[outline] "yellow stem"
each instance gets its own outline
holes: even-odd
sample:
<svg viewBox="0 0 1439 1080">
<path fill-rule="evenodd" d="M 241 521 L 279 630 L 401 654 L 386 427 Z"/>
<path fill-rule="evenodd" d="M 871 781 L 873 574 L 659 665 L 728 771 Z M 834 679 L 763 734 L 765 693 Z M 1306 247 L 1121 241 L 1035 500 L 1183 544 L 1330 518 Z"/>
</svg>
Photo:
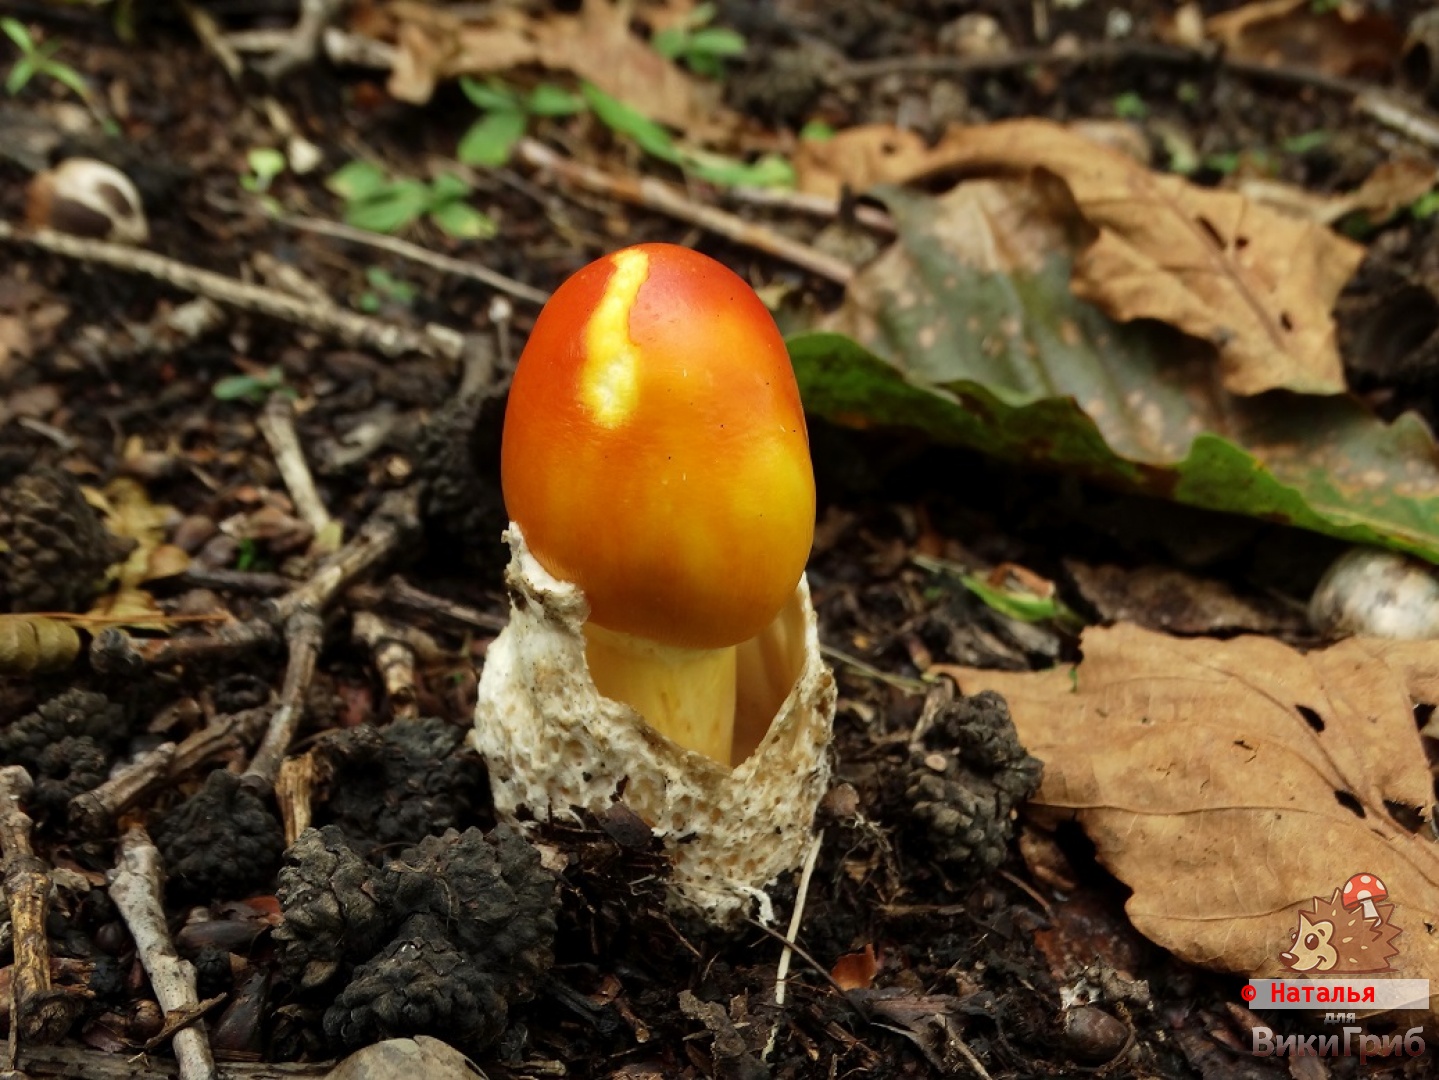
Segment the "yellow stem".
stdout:
<svg viewBox="0 0 1439 1080">
<path fill-rule="evenodd" d="M 587 662 L 593 681 L 602 695 L 630 706 L 657 730 L 680 745 L 703 754 L 729 767 L 733 748 L 736 693 L 736 648 L 696 649 L 669 646 L 586 623 Z"/>
</svg>

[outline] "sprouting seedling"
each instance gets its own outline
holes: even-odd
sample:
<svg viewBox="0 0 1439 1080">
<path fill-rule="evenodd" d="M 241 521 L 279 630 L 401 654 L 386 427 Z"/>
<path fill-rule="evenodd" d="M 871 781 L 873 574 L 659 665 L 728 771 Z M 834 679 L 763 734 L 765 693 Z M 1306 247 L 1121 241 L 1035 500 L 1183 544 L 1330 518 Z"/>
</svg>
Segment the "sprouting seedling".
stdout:
<svg viewBox="0 0 1439 1080">
<path fill-rule="evenodd" d="M 118 127 L 103 111 L 89 84 L 72 66 L 56 57 L 62 43 L 58 40 L 38 42 L 24 24 L 14 17 L 0 17 L 0 31 L 13 43 L 20 53 L 5 79 L 5 90 L 11 96 L 17 96 L 37 77 L 48 78 L 63 85 L 79 98 L 109 135 L 118 133 Z"/>
<path fill-rule="evenodd" d="M 387 303 L 407 308 L 414 300 L 417 294 L 416 286 L 391 274 L 381 266 L 370 266 L 364 271 L 368 288 L 357 298 L 356 305 L 361 311 L 371 314 L 378 313 Z"/>
<path fill-rule="evenodd" d="M 345 202 L 345 222 L 355 227 L 379 233 L 394 233 L 421 219 L 427 219 L 443 232 L 458 239 L 482 239 L 494 236 L 498 229 L 492 219 L 467 203 L 473 189 L 459 176 L 445 173 L 428 182 L 406 177 L 393 177 L 372 162 L 355 160 L 342 167 L 326 179 L 325 186 Z"/>
<path fill-rule="evenodd" d="M 717 10 L 713 3 L 701 3 L 694 8 L 680 25 L 664 29 L 655 34 L 651 43 L 656 52 L 670 60 L 681 60 L 697 74 L 709 78 L 718 78 L 723 75 L 725 62 L 743 56 L 747 47 L 746 38 L 732 29 L 711 25 Z"/>
<path fill-rule="evenodd" d="M 514 146 L 525 133 L 533 118 L 570 116 L 585 110 L 585 103 L 581 98 L 553 84 L 541 83 L 527 95 L 495 78 L 482 83 L 469 77 L 461 77 L 460 84 L 462 92 L 483 113 L 461 138 L 456 153 L 457 159 L 466 165 L 493 168 L 507 163 Z"/>
<path fill-rule="evenodd" d="M 284 371 L 276 365 L 265 369 L 222 377 L 212 386 L 212 394 L 216 399 L 224 401 L 242 400 L 257 404 L 266 400 L 271 392 L 285 388 Z"/>
</svg>

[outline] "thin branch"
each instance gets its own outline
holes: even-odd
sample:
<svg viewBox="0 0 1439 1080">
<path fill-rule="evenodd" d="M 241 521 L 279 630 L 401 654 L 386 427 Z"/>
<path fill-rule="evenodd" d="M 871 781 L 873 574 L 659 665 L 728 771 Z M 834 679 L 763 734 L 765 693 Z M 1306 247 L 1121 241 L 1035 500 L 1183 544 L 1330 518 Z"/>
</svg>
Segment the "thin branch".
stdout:
<svg viewBox="0 0 1439 1080">
<path fill-rule="evenodd" d="M 279 472 L 300 516 L 320 538 L 329 528 L 333 520 L 318 492 L 295 427 L 293 400 L 284 394 L 272 393 L 255 421 L 269 446 Z"/>
<path fill-rule="evenodd" d="M 618 176 L 562 156 L 536 140 L 525 137 L 516 146 L 516 157 L 532 167 L 550 172 L 564 181 L 597 193 L 663 213 L 707 230 L 734 242 L 776 257 L 839 284 L 846 284 L 854 276 L 854 267 L 844 261 L 766 227 L 715 207 L 697 202 L 678 188 L 650 177 Z"/>
<path fill-rule="evenodd" d="M 312 303 L 283 292 L 182 263 L 147 250 L 67 235 L 48 230 L 26 231 L 0 220 L 0 243 L 26 244 L 57 255 L 147 276 L 185 292 L 201 295 L 230 306 L 311 329 L 355 347 L 369 348 L 391 359 L 411 352 L 453 361 L 461 359 L 467 347 L 463 334 L 431 323 L 418 331 L 355 313 L 332 303 Z"/>
<path fill-rule="evenodd" d="M 118 864 L 109 874 L 109 895 L 129 931 L 158 1003 L 167 1015 L 194 1013 L 199 1005 L 194 966 L 179 957 L 170 934 L 161 898 L 163 890 L 160 854 L 144 829 L 136 825 L 121 835 Z M 181 1080 L 216 1080 L 217 1074 L 202 1020 L 176 1030 L 171 1041 Z"/>
</svg>

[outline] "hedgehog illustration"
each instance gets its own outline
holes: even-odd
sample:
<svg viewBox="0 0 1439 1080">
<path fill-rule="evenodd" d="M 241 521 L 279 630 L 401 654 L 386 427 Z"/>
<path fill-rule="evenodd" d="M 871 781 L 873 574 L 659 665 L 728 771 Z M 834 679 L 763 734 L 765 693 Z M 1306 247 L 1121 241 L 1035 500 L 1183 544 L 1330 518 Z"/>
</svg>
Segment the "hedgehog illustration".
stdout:
<svg viewBox="0 0 1439 1080">
<path fill-rule="evenodd" d="M 1393 941 L 1402 931 L 1390 921 L 1395 905 L 1378 903 L 1386 894 L 1372 875 L 1357 875 L 1342 889 L 1336 889 L 1329 900 L 1314 896 L 1310 909 L 1299 913 L 1297 926 L 1291 933 L 1290 949 L 1278 957 L 1287 969 L 1298 972 L 1333 972 L 1345 975 L 1385 971 L 1398 950 Z M 1357 896 L 1354 881 L 1361 876 L 1378 889 L 1359 889 Z"/>
</svg>

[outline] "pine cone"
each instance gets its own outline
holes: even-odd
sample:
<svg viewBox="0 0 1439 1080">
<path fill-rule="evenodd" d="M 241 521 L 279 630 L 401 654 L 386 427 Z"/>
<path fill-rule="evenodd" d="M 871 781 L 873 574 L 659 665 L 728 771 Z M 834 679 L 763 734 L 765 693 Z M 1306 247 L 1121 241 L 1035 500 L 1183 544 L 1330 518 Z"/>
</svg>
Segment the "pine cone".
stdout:
<svg viewBox="0 0 1439 1080">
<path fill-rule="evenodd" d="M 113 755 L 128 734 L 123 708 L 100 693 L 73 688 L 51 698 L 13 724 L 0 731 L 0 762 L 25 766 L 36 783 L 31 806 L 50 815 L 62 815 L 71 797 L 98 786 L 106 777 Z"/>
<path fill-rule="evenodd" d="M 1012 811 L 1039 788 L 1043 764 L 1028 754 L 1019 742 L 1006 703 L 997 693 L 987 691 L 941 704 L 919 747 L 912 750 L 907 767 L 906 799 L 913 817 L 924 826 L 934 857 L 979 875 L 1002 864 L 1013 832 Z"/>
<path fill-rule="evenodd" d="M 396 721 L 380 728 L 364 725 L 325 736 L 317 746 L 317 756 L 333 770 L 325 813 L 353 839 L 378 846 L 416 843 L 426 836 L 450 829 L 471 817 L 472 806 L 479 801 L 483 770 L 476 755 L 464 747 L 465 731 L 437 718 Z"/>
<path fill-rule="evenodd" d="M 442 921 L 457 944 L 474 957 L 479 966 L 502 979 L 501 992 L 512 1000 L 527 1000 L 552 962 L 552 946 L 556 928 L 556 883 L 553 875 L 541 866 L 537 850 L 509 826 L 499 826 L 487 836 L 474 827 L 461 834 L 452 829 L 440 837 L 430 836 L 389 865 L 394 878 L 395 904 L 400 912 L 433 914 Z"/>
<path fill-rule="evenodd" d="M 18 476 L 0 491 L 0 550 L 5 570 L 4 587 L 10 611 L 80 611 L 86 609 L 102 587 L 105 570 L 127 554 L 134 542 L 118 540 L 105 529 L 100 517 L 86 501 L 76 480 L 64 471 L 50 467 L 36 467 Z"/>
<path fill-rule="evenodd" d="M 170 891 L 180 897 L 206 901 L 237 895 L 269 884 L 284 847 L 280 824 L 261 797 L 244 785 L 240 776 L 224 770 L 211 771 L 200 791 L 170 811 L 157 824 L 152 834 L 168 869 Z"/>
<path fill-rule="evenodd" d="M 422 484 L 421 515 L 434 547 L 452 546 L 459 559 L 492 569 L 503 547 L 495 542 L 507 524 L 497 469 L 483 463 L 497 461 L 505 406 L 503 397 L 461 396 L 434 415 L 418 437 L 416 451 L 416 476 Z"/>
<path fill-rule="evenodd" d="M 381 872 L 355 852 L 338 826 L 326 826 L 321 829 L 307 829 L 286 852 L 284 865 L 279 874 L 278 896 L 284 912 L 284 922 L 272 932 L 281 968 L 297 987 L 309 990 L 329 980 L 346 960 L 353 962 L 373 956 L 390 926 L 392 889 Z"/>
<path fill-rule="evenodd" d="M 432 915 L 417 915 L 407 920 L 398 936 L 382 953 L 356 970 L 355 976 L 323 1018 L 327 1036 L 350 1048 L 390 1038 L 426 1034 L 436 1036 L 464 1050 L 475 1051 L 490 1045 L 506 1028 L 508 1004 L 496 989 L 498 979 L 486 973 L 450 941 L 443 920 Z"/>
</svg>

